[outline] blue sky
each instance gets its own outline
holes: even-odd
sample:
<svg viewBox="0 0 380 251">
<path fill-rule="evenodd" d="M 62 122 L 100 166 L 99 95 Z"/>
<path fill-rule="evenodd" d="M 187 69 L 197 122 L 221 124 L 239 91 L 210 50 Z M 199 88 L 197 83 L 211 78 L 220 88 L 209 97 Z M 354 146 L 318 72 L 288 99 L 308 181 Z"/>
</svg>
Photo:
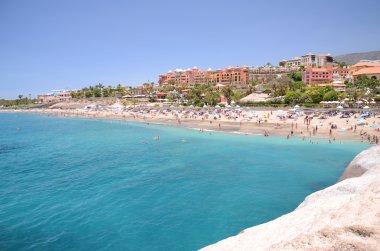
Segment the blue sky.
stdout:
<svg viewBox="0 0 380 251">
<path fill-rule="evenodd" d="M 147 81 L 157 81 L 159 74 L 175 68 L 186 68 L 196 66 L 203 69 L 223 67 L 231 65 L 260 65 L 270 62 L 276 65 L 280 59 L 302 55 L 309 52 L 339 54 L 377 50 L 380 50 L 380 0 L 349 1 L 329 0 L 309 1 L 239 0 L 231 1 L 221 0 L 215 1 L 199 0 L 189 1 L 147 0 L 131 1 L 125 0 L 95 1 L 67 0 L 63 1 L 45 0 L 0 0 L 0 98 L 16 98 L 18 94 L 33 95 L 54 89 L 71 88 L 78 88 L 99 83 L 116 85 L 121 84 L 134 85 Z"/>
</svg>

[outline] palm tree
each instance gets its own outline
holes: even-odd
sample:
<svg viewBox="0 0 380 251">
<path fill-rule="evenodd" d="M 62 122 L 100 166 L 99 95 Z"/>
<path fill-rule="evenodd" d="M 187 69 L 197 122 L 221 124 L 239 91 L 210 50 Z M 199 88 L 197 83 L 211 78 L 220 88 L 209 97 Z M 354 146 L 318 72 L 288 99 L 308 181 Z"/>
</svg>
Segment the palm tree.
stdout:
<svg viewBox="0 0 380 251">
<path fill-rule="evenodd" d="M 98 89 L 100 89 L 100 96 L 103 97 L 103 90 L 105 86 L 101 83 L 98 83 L 95 87 Z"/>
<path fill-rule="evenodd" d="M 23 97 L 23 95 L 19 94 L 18 96 L 18 100 L 16 100 L 17 105 L 21 104 L 21 100 Z"/>
<path fill-rule="evenodd" d="M 123 96 L 123 94 L 124 96 L 126 92 L 126 88 L 120 84 L 116 87 L 116 89 L 119 95 Z"/>
<path fill-rule="evenodd" d="M 101 83 L 100 83 L 95 86 L 96 88 L 103 89 L 104 87 L 105 86 Z"/>
<path fill-rule="evenodd" d="M 227 100 L 227 103 L 230 104 L 232 100 L 233 92 L 230 86 L 228 85 L 224 87 L 223 86 L 222 92 L 224 96 Z"/>
</svg>

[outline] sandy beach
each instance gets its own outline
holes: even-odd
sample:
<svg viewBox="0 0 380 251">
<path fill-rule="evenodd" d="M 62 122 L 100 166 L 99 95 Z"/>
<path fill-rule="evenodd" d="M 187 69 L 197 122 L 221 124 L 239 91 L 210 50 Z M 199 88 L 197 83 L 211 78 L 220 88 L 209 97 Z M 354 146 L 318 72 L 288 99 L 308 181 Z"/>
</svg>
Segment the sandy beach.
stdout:
<svg viewBox="0 0 380 251">
<path fill-rule="evenodd" d="M 118 103 L 105 107 L 101 109 L 67 108 L 62 108 L 62 105 L 55 105 L 47 109 L 8 110 L 0 110 L 2 112 L 23 112 L 34 113 L 51 116 L 97 119 L 133 121 L 149 124 L 161 124 L 189 128 L 197 130 L 201 132 L 214 131 L 251 135 L 276 136 L 286 137 L 290 139 L 293 137 L 300 137 L 313 143 L 313 139 L 321 138 L 327 140 L 331 143 L 341 143 L 341 140 L 354 140 L 368 143 L 379 144 L 380 130 L 380 114 L 373 111 L 368 111 L 371 115 L 368 117 L 362 117 L 360 112 L 354 113 L 351 111 L 335 111 L 326 109 L 322 110 L 305 112 L 301 109 L 297 111 L 282 110 L 273 108 L 256 108 L 255 110 L 246 108 L 215 109 L 215 108 L 204 109 L 185 107 L 187 108 L 139 107 L 125 107 Z M 342 117 L 343 114 L 347 115 L 351 112 L 350 116 Z"/>
</svg>

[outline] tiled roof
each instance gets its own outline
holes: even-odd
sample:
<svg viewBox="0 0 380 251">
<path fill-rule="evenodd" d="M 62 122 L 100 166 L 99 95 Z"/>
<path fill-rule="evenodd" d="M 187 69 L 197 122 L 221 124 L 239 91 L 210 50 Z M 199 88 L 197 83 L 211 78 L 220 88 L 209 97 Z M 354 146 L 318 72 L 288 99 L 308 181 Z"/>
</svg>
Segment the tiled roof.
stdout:
<svg viewBox="0 0 380 251">
<path fill-rule="evenodd" d="M 308 71 L 317 72 L 325 72 L 329 71 L 325 68 L 311 68 L 313 69 L 308 69 Z"/>
<path fill-rule="evenodd" d="M 380 67 L 380 62 L 361 62 L 357 63 L 351 67 L 364 67 L 362 66 L 367 67 Z"/>
<path fill-rule="evenodd" d="M 361 75 L 374 74 L 380 74 L 380 67 L 367 67 L 369 68 L 364 68 L 357 71 L 352 74 L 355 76 Z"/>
</svg>

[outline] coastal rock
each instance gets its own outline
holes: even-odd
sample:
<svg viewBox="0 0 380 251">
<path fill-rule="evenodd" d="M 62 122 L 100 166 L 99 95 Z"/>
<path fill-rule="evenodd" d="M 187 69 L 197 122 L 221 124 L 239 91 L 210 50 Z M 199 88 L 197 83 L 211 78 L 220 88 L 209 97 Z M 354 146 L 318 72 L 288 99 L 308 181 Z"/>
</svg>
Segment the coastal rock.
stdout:
<svg viewBox="0 0 380 251">
<path fill-rule="evenodd" d="M 374 167 L 372 166 L 380 165 L 380 147 L 375 146 L 363 151 L 354 158 L 350 163 L 345 170 L 343 174 L 340 178 L 339 181 L 341 181 L 348 178 L 357 177 L 361 175 L 368 170 L 368 169 Z"/>
<path fill-rule="evenodd" d="M 310 195 L 292 212 L 267 223 L 246 229 L 237 235 L 201 249 L 205 251 L 262 250 L 380 250 L 380 146 L 375 146 L 359 154 L 348 166 L 339 183 Z"/>
</svg>

